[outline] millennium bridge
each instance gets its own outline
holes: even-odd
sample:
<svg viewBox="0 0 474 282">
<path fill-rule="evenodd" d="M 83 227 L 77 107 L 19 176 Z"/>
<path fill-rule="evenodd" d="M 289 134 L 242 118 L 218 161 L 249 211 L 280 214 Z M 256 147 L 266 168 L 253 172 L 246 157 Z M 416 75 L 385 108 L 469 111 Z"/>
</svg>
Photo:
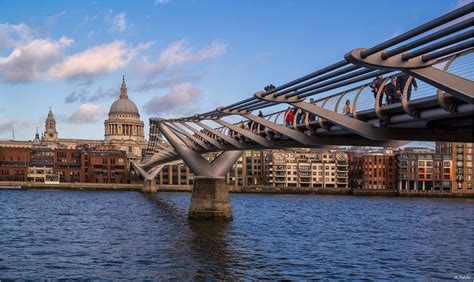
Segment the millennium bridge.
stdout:
<svg viewBox="0 0 474 282">
<path fill-rule="evenodd" d="M 150 118 L 149 145 L 140 164 L 131 164 L 145 181 L 143 192 L 156 192 L 155 178 L 164 165 L 183 161 L 195 175 L 188 218 L 232 219 L 232 212 L 224 176 L 240 156 L 243 150 L 300 147 L 313 148 L 326 148 L 336 146 L 399 146 L 411 141 L 430 141 L 473 142 L 474 83 L 473 48 L 474 3 L 470 3 L 371 48 L 359 48 L 346 53 L 342 60 L 277 87 L 270 85 L 246 99 L 211 111 L 190 116 L 171 119 Z M 206 161 L 205 154 L 212 152 L 223 152 L 211 162 Z M 295 109 L 288 119 L 287 107 Z M 240 121 L 234 123 L 228 120 L 231 115 Z M 254 113 L 264 108 L 270 114 Z M 396 85 L 396 79 L 404 81 Z"/>
</svg>

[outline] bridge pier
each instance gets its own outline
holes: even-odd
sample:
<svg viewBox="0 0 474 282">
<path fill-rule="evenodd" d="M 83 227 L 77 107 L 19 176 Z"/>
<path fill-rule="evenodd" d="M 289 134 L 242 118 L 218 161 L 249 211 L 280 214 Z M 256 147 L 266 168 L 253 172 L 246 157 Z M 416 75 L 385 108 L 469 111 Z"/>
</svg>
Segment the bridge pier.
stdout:
<svg viewBox="0 0 474 282">
<path fill-rule="evenodd" d="M 156 193 L 157 191 L 157 185 L 154 179 L 145 179 L 143 184 L 142 191 L 144 193 Z"/>
<path fill-rule="evenodd" d="M 193 147 L 189 140 L 174 132 L 167 126 L 163 123 L 158 123 L 157 125 L 161 132 L 175 150 L 181 156 L 192 172 L 196 175 L 193 186 L 192 197 L 188 213 L 188 219 L 213 220 L 232 220 L 233 218 L 230 204 L 229 195 L 226 185 L 225 176 L 237 159 L 241 156 L 242 152 L 237 150 L 225 151 L 210 163 L 207 159 L 202 156 L 200 152 L 190 148 Z M 190 135 L 185 135 L 192 139 Z"/>
<path fill-rule="evenodd" d="M 195 177 L 192 191 L 192 195 L 188 215 L 188 219 L 217 220 L 225 221 L 233 219 L 233 216 L 225 177 Z"/>
</svg>

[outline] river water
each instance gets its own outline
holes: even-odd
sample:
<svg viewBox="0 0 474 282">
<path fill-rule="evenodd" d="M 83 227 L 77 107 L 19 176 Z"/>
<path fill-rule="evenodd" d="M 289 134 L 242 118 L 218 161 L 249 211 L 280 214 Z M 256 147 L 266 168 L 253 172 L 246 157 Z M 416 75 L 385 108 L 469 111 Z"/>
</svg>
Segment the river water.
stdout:
<svg viewBox="0 0 474 282">
<path fill-rule="evenodd" d="M 154 195 L 146 195 L 136 192 L 28 191 L 0 191 L 0 278 L 97 278 L 130 279 L 160 278 L 171 279 L 336 279 L 438 279 L 474 276 L 474 201 L 467 199 L 436 199 L 303 195 L 232 194 L 231 199 L 235 218 L 231 223 L 188 222 L 186 214 L 191 194 L 181 193 L 161 193 Z"/>
</svg>

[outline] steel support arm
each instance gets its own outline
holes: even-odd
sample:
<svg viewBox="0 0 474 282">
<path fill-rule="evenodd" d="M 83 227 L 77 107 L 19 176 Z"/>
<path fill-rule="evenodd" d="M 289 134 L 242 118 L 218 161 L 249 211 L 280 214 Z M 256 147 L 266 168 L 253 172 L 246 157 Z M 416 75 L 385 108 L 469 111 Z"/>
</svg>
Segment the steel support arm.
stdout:
<svg viewBox="0 0 474 282">
<path fill-rule="evenodd" d="M 177 129 L 170 125 L 163 125 L 165 126 L 171 130 L 175 136 L 179 138 L 183 144 L 194 150 L 199 150 L 198 146 L 191 140 L 190 140 L 188 136 Z"/>
<path fill-rule="evenodd" d="M 407 70 L 409 74 L 419 79 L 460 99 L 468 103 L 473 104 L 474 102 L 474 82 L 468 79 L 463 78 L 445 71 L 440 70 L 433 67 L 428 67 L 426 68 Z"/>
<path fill-rule="evenodd" d="M 219 119 L 217 120 L 212 120 L 215 122 L 221 124 L 221 125 L 230 129 L 240 134 L 257 143 L 265 147 L 270 147 L 274 146 L 273 142 L 270 141 L 261 136 L 260 136 L 245 129 L 243 129 L 239 127 L 225 121 Z"/>
<path fill-rule="evenodd" d="M 233 138 L 213 128 L 212 128 L 201 122 L 196 122 L 197 125 L 213 134 L 214 134 L 223 140 L 227 142 L 233 146 L 239 149 L 243 149 L 244 147 L 243 145 Z"/>
<path fill-rule="evenodd" d="M 346 54 L 345 58 L 354 64 L 374 69 L 378 69 L 399 70 L 404 71 L 417 78 L 456 97 L 470 104 L 474 103 L 474 82 L 468 79 L 463 78 L 445 71 L 439 70 L 431 66 L 438 61 L 433 60 L 426 62 L 423 61 L 422 56 L 417 56 L 405 62 L 402 58 L 403 54 L 399 54 L 383 60 L 383 55 L 381 52 L 362 58 L 361 54 L 366 49 L 360 48 L 352 51 Z"/>
<path fill-rule="evenodd" d="M 376 140 L 409 140 L 411 141 L 420 140 L 424 141 L 429 140 L 435 141 L 435 132 L 428 128 L 418 128 L 414 129 L 410 128 L 400 128 L 378 127 L 357 119 L 339 114 L 315 105 L 303 102 L 293 102 L 292 105 L 314 114 L 329 121 L 330 122 L 338 125 L 351 132 L 369 139 Z"/>
<path fill-rule="evenodd" d="M 148 172 L 144 169 L 137 165 L 135 165 L 136 170 L 138 170 L 139 174 L 146 180 L 151 180 L 155 179 L 158 174 L 164 166 L 164 164 L 160 164 L 155 167 Z"/>
<path fill-rule="evenodd" d="M 193 127 L 185 123 L 183 123 L 181 124 L 205 140 L 210 143 L 217 148 L 222 150 L 226 147 L 225 146 L 215 139 L 197 130 Z"/>
<path fill-rule="evenodd" d="M 172 123 L 172 125 L 189 138 L 191 139 L 205 150 L 210 150 L 213 148 L 207 144 L 202 140 L 191 134 L 188 134 L 185 129 L 182 128 L 180 124 L 176 123 Z"/>
<path fill-rule="evenodd" d="M 286 136 L 302 144 L 307 145 L 315 145 L 314 139 L 309 136 L 294 129 L 289 128 L 267 120 L 249 113 L 241 115 L 246 118 L 264 126 L 271 129 L 276 132 Z"/>
<path fill-rule="evenodd" d="M 211 164 L 198 152 L 184 145 L 174 133 L 167 126 L 162 123 L 158 123 L 158 126 L 166 138 L 180 156 L 196 176 L 215 177 L 224 177 L 227 172 L 232 166 L 235 161 L 240 157 L 242 151 L 229 151 L 225 152 L 215 159 L 213 163 Z"/>
</svg>

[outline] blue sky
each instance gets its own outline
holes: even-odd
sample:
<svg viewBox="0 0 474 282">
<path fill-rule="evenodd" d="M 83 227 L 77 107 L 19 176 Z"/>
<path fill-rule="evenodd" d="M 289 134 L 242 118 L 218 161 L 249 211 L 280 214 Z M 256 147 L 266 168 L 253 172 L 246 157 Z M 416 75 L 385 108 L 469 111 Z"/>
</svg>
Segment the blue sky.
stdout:
<svg viewBox="0 0 474 282">
<path fill-rule="evenodd" d="M 270 83 L 278 85 L 340 60 L 346 52 L 358 47 L 369 47 L 443 14 L 464 2 L 455 0 L 377 1 L 256 0 L 252 1 L 208 0 L 76 1 L 28 1 L 0 0 L 0 139 L 11 139 L 14 127 L 16 140 L 33 139 L 37 124 L 41 132 L 50 105 L 56 117 L 60 137 L 103 139 L 103 126 L 110 104 L 118 97 L 122 74 L 126 76 L 130 98 L 138 105 L 142 120 L 148 125 L 148 118 L 154 116 L 166 117 L 187 115 L 209 110 L 246 98 Z"/>
</svg>

